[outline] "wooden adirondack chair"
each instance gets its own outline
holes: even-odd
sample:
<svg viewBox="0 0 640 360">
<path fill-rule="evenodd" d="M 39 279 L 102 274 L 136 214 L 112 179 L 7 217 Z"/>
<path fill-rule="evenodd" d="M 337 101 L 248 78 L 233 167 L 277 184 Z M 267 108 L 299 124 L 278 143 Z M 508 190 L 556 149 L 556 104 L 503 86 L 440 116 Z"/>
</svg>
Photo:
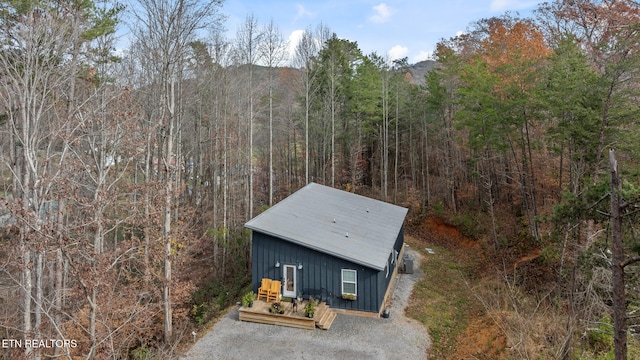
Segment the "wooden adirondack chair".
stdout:
<svg viewBox="0 0 640 360">
<path fill-rule="evenodd" d="M 281 287 L 282 286 L 281 281 L 275 280 L 274 279 L 271 283 L 271 287 L 267 295 L 267 301 L 277 301 L 280 299 L 280 295 Z"/>
<path fill-rule="evenodd" d="M 261 287 L 258 290 L 258 292 L 257 297 L 259 301 L 263 296 L 265 301 L 267 301 L 268 296 L 270 289 L 271 291 L 271 286 L 272 280 L 268 278 L 263 278 L 261 283 Z"/>
</svg>

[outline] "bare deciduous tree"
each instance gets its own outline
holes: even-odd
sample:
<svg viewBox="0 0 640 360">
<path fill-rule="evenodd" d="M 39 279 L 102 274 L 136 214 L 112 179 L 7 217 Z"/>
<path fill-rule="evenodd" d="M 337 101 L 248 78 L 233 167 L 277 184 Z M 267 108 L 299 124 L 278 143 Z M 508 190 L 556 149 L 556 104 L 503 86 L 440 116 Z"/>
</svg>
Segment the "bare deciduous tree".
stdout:
<svg viewBox="0 0 640 360">
<path fill-rule="evenodd" d="M 160 131 L 158 139 L 158 156 L 154 161 L 157 165 L 158 172 L 162 171 L 164 183 L 164 217 L 162 238 L 164 245 L 164 279 L 163 283 L 164 337 L 166 343 L 170 342 L 173 334 L 171 294 L 172 272 L 172 214 L 175 202 L 176 183 L 179 179 L 178 171 L 180 162 L 175 153 L 178 141 L 177 136 L 183 116 L 182 89 L 185 63 L 189 43 L 196 38 L 198 32 L 208 26 L 217 24 L 219 17 L 218 11 L 222 0 L 211 0 L 203 2 L 191 0 L 141 0 L 139 4 L 142 10 L 134 13 L 137 23 L 134 31 L 141 56 L 147 65 L 153 67 L 152 79 L 149 79 L 149 86 L 158 86 L 158 97 L 155 101 L 156 114 L 154 120 L 160 122 Z"/>
<path fill-rule="evenodd" d="M 273 109 L 273 105 L 275 85 L 275 80 L 274 72 L 277 67 L 281 66 L 285 59 L 286 55 L 286 44 L 283 39 L 282 35 L 272 19 L 262 32 L 263 36 L 263 40 L 260 45 L 260 53 L 264 63 L 268 68 L 268 85 L 269 111 L 269 206 L 273 205 L 274 171 L 273 154 L 273 122 L 274 118 Z"/>
<path fill-rule="evenodd" d="M 248 78 L 246 90 L 247 101 L 246 108 L 246 115 L 248 122 L 248 128 L 249 146 L 247 158 L 248 168 L 248 201 L 247 218 L 253 218 L 254 196 L 254 167 L 253 163 L 254 141 L 254 134 L 253 130 L 254 122 L 254 66 L 259 60 L 261 55 L 259 50 L 261 46 L 263 35 L 259 28 L 257 19 L 251 14 L 246 17 L 245 21 L 238 29 L 236 35 L 234 50 L 236 61 L 239 65 L 247 66 Z"/>
<path fill-rule="evenodd" d="M 13 213 L 17 220 L 20 234 L 19 249 L 22 261 L 20 285 L 23 291 L 23 315 L 22 332 L 28 336 L 39 335 L 42 328 L 42 315 L 43 303 L 42 280 L 47 239 L 47 218 L 52 202 L 52 190 L 54 183 L 60 179 L 60 167 L 52 164 L 61 164 L 67 154 L 56 152 L 53 146 L 61 137 L 65 124 L 55 117 L 55 104 L 50 100 L 56 96 L 55 84 L 75 75 L 58 66 L 69 49 L 71 28 L 58 16 L 40 16 L 43 10 L 35 6 L 17 11 L 16 16 L 2 19 L 2 39 L 7 44 L 0 52 L 0 63 L 3 70 L 0 78 L 1 94 L 0 99 L 6 112 L 10 130 L 10 157 L 6 164 L 12 174 L 14 200 Z M 33 348 L 25 347 L 25 353 L 29 357 Z M 40 354 L 37 350 L 34 357 L 39 358 Z M 32 311 L 36 319 L 32 323 Z"/>
<path fill-rule="evenodd" d="M 317 59 L 318 52 L 324 45 L 326 40 L 330 38 L 330 30 L 325 26 L 320 24 L 315 32 L 309 29 L 305 29 L 299 42 L 296 46 L 293 60 L 293 64 L 299 68 L 302 72 L 301 78 L 303 90 L 305 118 L 304 119 L 305 143 L 305 184 L 308 184 L 310 180 L 310 169 L 309 162 L 311 155 L 310 151 L 309 136 L 310 117 L 312 97 L 316 94 L 317 87 L 313 87 L 314 81 L 317 71 L 314 71 L 314 63 Z"/>
</svg>

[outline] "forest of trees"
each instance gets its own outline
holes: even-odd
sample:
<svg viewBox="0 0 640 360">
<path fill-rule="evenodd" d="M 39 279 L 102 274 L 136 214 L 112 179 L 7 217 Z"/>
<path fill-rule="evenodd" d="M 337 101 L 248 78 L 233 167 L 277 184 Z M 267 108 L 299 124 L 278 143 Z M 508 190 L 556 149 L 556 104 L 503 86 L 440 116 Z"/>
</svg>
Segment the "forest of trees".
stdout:
<svg viewBox="0 0 640 360">
<path fill-rule="evenodd" d="M 630 315 L 640 307 L 635 253 L 640 254 L 637 213 L 640 194 L 640 4 L 629 0 L 559 0 L 539 5 L 532 19 L 511 14 L 475 21 L 464 34 L 440 41 L 435 52 L 436 67 L 422 79 L 414 79 L 407 59 L 391 60 L 381 54 L 363 54 L 355 41 L 344 39 L 323 24 L 309 26 L 291 56 L 276 23 L 261 24 L 249 13 L 232 38 L 224 38 L 222 0 L 139 0 L 128 9 L 116 2 L 85 0 L 2 0 L 0 10 L 0 324 L 3 339 L 74 339 L 75 348 L 14 348 L 1 356 L 41 359 L 54 355 L 92 359 L 138 357 L 152 351 L 170 358 L 186 335 L 237 299 L 249 277 L 250 238 L 242 224 L 309 182 L 317 182 L 409 207 L 409 224 L 431 214 L 445 217 L 478 241 L 493 258 L 511 261 L 533 248 L 541 248 L 544 268 L 517 283 L 532 293 L 548 294 L 566 320 L 564 337 L 556 339 L 561 357 L 568 358 L 576 336 L 616 315 L 611 271 L 622 270 L 623 304 Z M 634 335 L 638 320 L 617 312 L 616 344 L 626 344 L 627 326 Z M 116 54 L 116 31 L 127 19 L 130 47 Z M 623 244 L 613 264 L 608 251 L 618 237 Z M 615 150 L 616 161 L 610 161 L 609 150 Z"/>
</svg>

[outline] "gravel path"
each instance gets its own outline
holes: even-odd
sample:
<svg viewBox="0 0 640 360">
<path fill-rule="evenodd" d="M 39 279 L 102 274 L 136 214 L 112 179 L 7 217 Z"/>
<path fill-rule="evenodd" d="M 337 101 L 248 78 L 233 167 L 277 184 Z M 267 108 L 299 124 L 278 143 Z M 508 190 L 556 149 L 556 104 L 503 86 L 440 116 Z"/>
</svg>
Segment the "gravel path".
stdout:
<svg viewBox="0 0 640 360">
<path fill-rule="evenodd" d="M 425 359 L 430 345 L 430 339 L 424 326 L 418 322 L 404 316 L 404 311 L 414 284 L 423 274 L 420 268 L 421 255 L 408 247 L 407 252 L 414 260 L 414 274 L 400 274 L 393 294 L 390 317 L 376 319 L 339 313 L 329 330 L 308 330 L 239 321 L 237 308 L 233 309 L 218 322 L 211 331 L 198 340 L 181 359 L 188 360 L 222 359 L 226 360 L 239 359 L 365 359 L 378 360 L 395 359 Z"/>
</svg>

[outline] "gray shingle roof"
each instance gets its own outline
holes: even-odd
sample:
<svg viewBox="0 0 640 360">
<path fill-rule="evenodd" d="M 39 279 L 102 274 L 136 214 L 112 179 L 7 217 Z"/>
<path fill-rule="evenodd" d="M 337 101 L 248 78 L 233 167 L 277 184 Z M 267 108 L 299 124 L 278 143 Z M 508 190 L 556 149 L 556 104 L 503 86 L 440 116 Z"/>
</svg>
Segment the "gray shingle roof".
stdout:
<svg viewBox="0 0 640 360">
<path fill-rule="evenodd" d="M 408 210 L 395 205 L 314 183 L 310 183 L 245 224 L 246 228 L 273 236 L 377 270 L 384 270 L 387 261 Z"/>
</svg>

